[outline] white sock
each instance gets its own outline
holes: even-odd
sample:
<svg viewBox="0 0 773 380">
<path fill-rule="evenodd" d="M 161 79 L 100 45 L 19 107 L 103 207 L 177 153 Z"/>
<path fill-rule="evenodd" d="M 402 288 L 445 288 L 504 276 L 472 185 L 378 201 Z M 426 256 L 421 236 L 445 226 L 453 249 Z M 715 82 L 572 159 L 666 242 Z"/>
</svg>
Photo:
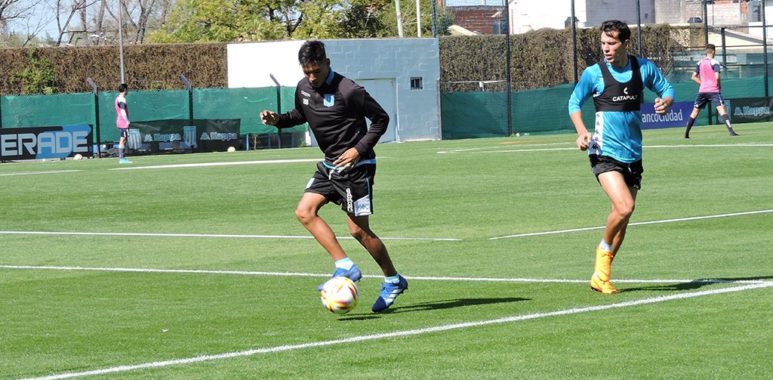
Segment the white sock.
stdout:
<svg viewBox="0 0 773 380">
<path fill-rule="evenodd" d="M 336 268 L 340 268 L 348 270 L 351 269 L 354 264 L 352 260 L 349 257 L 335 261 L 335 266 Z"/>
<path fill-rule="evenodd" d="M 599 248 L 605 251 L 610 252 L 612 251 L 612 248 L 610 244 L 606 242 L 602 239 L 600 243 L 599 244 Z"/>
<path fill-rule="evenodd" d="M 397 274 L 397 275 L 385 277 L 385 283 L 390 283 L 395 284 L 399 283 L 399 274 Z"/>
</svg>

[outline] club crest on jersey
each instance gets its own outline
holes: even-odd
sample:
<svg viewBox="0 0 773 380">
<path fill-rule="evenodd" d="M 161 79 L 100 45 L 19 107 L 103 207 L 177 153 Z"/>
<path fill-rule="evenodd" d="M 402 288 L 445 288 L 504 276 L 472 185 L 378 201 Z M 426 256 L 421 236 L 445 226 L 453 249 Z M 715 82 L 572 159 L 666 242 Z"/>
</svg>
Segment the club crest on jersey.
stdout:
<svg viewBox="0 0 773 380">
<path fill-rule="evenodd" d="M 335 102 L 335 94 L 329 94 L 329 93 L 323 95 L 323 105 L 326 107 L 330 107 L 334 106 Z"/>
</svg>

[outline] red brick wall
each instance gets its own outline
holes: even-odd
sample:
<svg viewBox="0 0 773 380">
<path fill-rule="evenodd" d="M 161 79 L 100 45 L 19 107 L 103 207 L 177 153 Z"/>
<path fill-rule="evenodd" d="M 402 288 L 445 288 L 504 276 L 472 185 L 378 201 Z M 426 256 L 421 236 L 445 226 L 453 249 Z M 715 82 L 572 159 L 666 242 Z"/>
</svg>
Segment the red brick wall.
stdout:
<svg viewBox="0 0 773 380">
<path fill-rule="evenodd" d="M 455 18 L 454 24 L 461 26 L 469 30 L 485 34 L 492 34 L 494 22 L 505 18 L 504 11 L 504 7 L 488 6 L 471 6 L 469 7 L 448 7 L 447 10 L 454 14 Z M 493 17 L 497 12 L 501 12 L 499 16 Z"/>
</svg>

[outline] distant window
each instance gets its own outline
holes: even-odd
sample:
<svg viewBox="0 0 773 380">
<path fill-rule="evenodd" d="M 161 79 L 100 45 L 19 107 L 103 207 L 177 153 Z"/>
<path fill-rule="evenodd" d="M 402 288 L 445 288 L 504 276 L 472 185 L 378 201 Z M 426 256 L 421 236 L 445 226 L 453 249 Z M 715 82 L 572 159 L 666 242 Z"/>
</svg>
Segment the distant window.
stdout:
<svg viewBox="0 0 773 380">
<path fill-rule="evenodd" d="M 410 81 L 411 90 L 419 90 L 423 89 L 423 78 L 421 77 L 412 77 L 411 76 Z"/>
</svg>

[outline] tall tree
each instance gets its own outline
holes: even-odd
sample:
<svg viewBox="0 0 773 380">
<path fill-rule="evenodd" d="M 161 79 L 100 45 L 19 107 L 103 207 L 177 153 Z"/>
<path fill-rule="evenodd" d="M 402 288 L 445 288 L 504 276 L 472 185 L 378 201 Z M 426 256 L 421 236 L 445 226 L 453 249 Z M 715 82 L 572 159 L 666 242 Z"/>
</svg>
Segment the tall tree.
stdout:
<svg viewBox="0 0 773 380">
<path fill-rule="evenodd" d="M 33 1 L 13 0 L 0 0 L 0 35 L 6 35 L 8 32 L 8 24 L 13 21 L 23 19 L 29 16 L 33 8 L 39 4 L 40 0 Z"/>
<path fill-rule="evenodd" d="M 421 23 L 421 36 L 431 36 L 432 19 L 431 8 L 431 0 L 420 0 L 420 9 L 416 10 L 416 2 L 411 0 L 404 0 L 400 2 L 400 9 L 401 19 L 403 24 L 405 37 L 417 37 L 417 12 L 419 12 Z M 396 36 L 398 33 L 398 25 L 396 15 L 395 2 L 391 1 L 387 1 L 383 11 L 380 14 L 380 19 L 386 29 L 387 35 Z M 437 33 L 440 35 L 448 35 L 447 29 L 453 22 L 453 16 L 443 7 L 436 7 L 436 21 Z"/>
<path fill-rule="evenodd" d="M 98 37 L 92 40 L 92 44 L 116 43 L 118 33 L 119 9 L 124 35 L 128 43 L 135 44 L 140 44 L 144 42 L 146 37 L 149 32 L 159 28 L 164 24 L 171 8 L 175 0 L 98 0 L 98 4 L 94 4 L 90 9 L 92 16 L 88 22 L 88 29 L 92 35 Z"/>
<path fill-rule="evenodd" d="M 152 34 L 151 40 L 155 42 L 242 41 L 274 40 L 292 38 L 360 38 L 397 36 L 394 0 L 178 0 L 162 30 Z M 415 1 L 403 1 L 401 8 L 408 36 L 416 36 L 416 18 Z M 422 36 L 431 35 L 431 0 L 421 0 L 421 18 Z M 445 34 L 445 29 L 451 22 L 451 16 L 438 6 L 439 34 Z"/>
<path fill-rule="evenodd" d="M 99 0 L 54 0 L 53 5 L 55 17 L 55 21 L 57 28 L 57 36 L 54 43 L 58 46 L 62 44 L 66 33 L 69 38 L 68 43 L 75 42 L 75 38 L 80 32 L 82 37 L 87 37 L 87 31 L 85 23 L 77 27 L 74 21 L 83 15 L 85 19 L 85 10 Z"/>
</svg>

